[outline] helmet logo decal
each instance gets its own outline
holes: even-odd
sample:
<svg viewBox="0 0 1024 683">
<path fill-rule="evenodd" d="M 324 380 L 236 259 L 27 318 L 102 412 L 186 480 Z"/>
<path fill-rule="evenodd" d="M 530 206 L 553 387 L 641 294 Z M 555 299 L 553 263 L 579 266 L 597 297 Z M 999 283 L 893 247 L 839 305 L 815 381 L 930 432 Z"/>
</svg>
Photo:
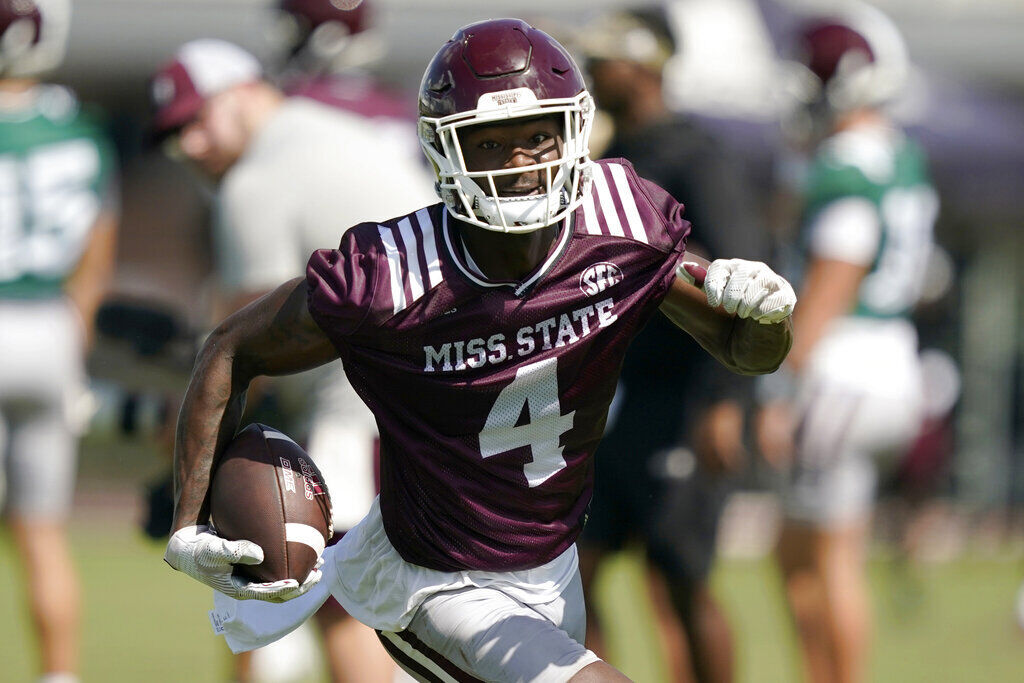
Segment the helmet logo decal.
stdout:
<svg viewBox="0 0 1024 683">
<path fill-rule="evenodd" d="M 591 296 L 595 295 L 621 282 L 624 276 L 620 268 L 612 262 L 600 262 L 590 266 L 581 274 L 579 285 L 584 294 Z"/>
<path fill-rule="evenodd" d="M 537 99 L 532 90 L 528 88 L 517 88 L 515 89 L 486 93 L 479 98 L 478 105 L 478 109 L 493 109 L 511 105 L 522 104 L 533 104 L 537 103 Z"/>
</svg>

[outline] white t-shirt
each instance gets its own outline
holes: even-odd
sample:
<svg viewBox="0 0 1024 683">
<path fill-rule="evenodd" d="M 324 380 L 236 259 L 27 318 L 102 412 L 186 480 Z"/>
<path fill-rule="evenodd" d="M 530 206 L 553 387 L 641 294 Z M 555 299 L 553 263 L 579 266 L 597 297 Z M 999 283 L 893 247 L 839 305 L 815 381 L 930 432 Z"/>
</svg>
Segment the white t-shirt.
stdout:
<svg viewBox="0 0 1024 683">
<path fill-rule="evenodd" d="M 225 176 L 220 193 L 216 248 L 222 286 L 229 292 L 259 292 L 273 288 L 291 278 L 303 275 L 307 259 L 316 248 L 336 248 L 344 231 L 357 223 L 390 218 L 437 202 L 432 176 L 418 151 L 379 130 L 371 120 L 304 98 L 288 98 L 252 141 L 245 154 Z"/>
</svg>

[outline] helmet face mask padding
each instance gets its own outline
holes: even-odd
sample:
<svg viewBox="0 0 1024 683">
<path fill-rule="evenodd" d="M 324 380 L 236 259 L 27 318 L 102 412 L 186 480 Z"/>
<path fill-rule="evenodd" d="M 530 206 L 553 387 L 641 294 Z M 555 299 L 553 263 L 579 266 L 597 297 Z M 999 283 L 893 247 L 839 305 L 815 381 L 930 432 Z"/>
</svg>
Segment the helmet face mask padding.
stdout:
<svg viewBox="0 0 1024 683">
<path fill-rule="evenodd" d="M 438 53 L 427 68 L 420 90 L 419 132 L 422 148 L 438 174 L 437 190 L 452 216 L 484 229 L 514 233 L 529 232 L 560 221 L 577 208 L 589 186 L 590 166 L 588 143 L 595 108 L 584 84 L 582 74 L 564 48 L 546 34 L 516 19 L 485 21 L 462 28 Z M 547 115 L 560 116 L 562 148 L 559 159 L 510 169 L 468 170 L 458 133 L 469 126 L 524 121 Z M 495 178 L 537 172 L 545 184 L 541 195 L 501 197 Z"/>
</svg>

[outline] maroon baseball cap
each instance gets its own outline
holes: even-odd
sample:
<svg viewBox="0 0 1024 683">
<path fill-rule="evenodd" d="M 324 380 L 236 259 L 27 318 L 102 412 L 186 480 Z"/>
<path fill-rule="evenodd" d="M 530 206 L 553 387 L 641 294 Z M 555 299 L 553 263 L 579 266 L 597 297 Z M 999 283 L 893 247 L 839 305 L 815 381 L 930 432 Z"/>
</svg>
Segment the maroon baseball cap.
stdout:
<svg viewBox="0 0 1024 683">
<path fill-rule="evenodd" d="M 181 46 L 172 59 L 161 66 L 151 79 L 149 85 L 149 94 L 154 113 L 152 128 L 154 135 L 159 138 L 171 134 L 195 118 L 208 98 L 236 85 L 258 81 L 262 78 L 262 69 L 257 59 L 247 51 L 229 42 L 213 39 L 201 39 L 188 42 Z"/>
</svg>

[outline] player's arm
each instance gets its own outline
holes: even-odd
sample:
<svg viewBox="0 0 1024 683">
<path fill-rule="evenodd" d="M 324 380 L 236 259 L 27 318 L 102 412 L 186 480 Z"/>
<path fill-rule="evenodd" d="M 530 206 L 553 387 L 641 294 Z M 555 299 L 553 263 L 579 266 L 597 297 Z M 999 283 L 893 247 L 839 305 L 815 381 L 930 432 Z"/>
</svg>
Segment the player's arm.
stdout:
<svg viewBox="0 0 1024 683">
<path fill-rule="evenodd" d="M 814 257 L 809 263 L 800 297 L 801 305 L 793 315 L 796 334 L 793 347 L 776 382 L 763 387 L 762 406 L 757 416 L 755 431 L 759 450 L 766 461 L 776 466 L 783 466 L 793 454 L 793 437 L 795 417 L 789 402 L 794 386 L 794 376 L 802 372 L 814 347 L 818 344 L 830 322 L 850 309 L 855 302 L 861 282 L 868 271 L 868 266 L 829 258 Z"/>
<path fill-rule="evenodd" d="M 762 263 L 739 260 L 717 260 L 710 263 L 688 255 L 660 308 L 674 323 L 694 337 L 709 353 L 734 372 L 745 374 L 763 374 L 773 372 L 782 364 L 793 343 L 792 312 L 796 299 L 790 284 Z"/>
<path fill-rule="evenodd" d="M 172 530 L 208 521 L 207 491 L 215 454 L 220 452 L 234 436 L 241 418 L 246 388 L 252 379 L 261 375 L 280 375 L 298 372 L 324 364 L 338 356 L 335 348 L 310 316 L 306 303 L 306 286 L 303 277 L 288 282 L 227 318 L 210 334 L 199 353 L 177 422 L 175 454 L 175 516 Z"/>
<path fill-rule="evenodd" d="M 856 304 L 861 284 L 878 257 L 883 241 L 883 229 L 878 207 L 863 195 L 857 193 L 832 199 L 818 210 L 807 227 L 807 238 L 809 256 L 801 292 L 801 309 L 794 317 L 794 324 L 798 334 L 793 350 L 786 362 L 786 367 L 796 373 L 802 371 L 812 350 L 821 340 L 830 322 L 853 309 Z M 853 188 L 866 193 L 867 188 Z"/>
<path fill-rule="evenodd" d="M 92 226 L 86 246 L 76 267 L 65 284 L 65 292 L 77 310 L 84 327 L 86 349 L 90 348 L 93 342 L 96 313 L 112 282 L 115 267 L 118 220 L 116 212 L 108 209 L 101 213 Z"/>
<path fill-rule="evenodd" d="M 777 464 L 783 464 L 793 453 L 794 416 L 790 403 L 797 386 L 796 378 L 805 368 L 812 351 L 820 342 L 830 323 L 854 307 L 862 281 L 877 257 L 882 238 L 882 227 L 877 207 L 862 195 L 853 194 L 832 200 L 819 209 L 807 227 L 807 240 L 810 254 L 801 294 L 801 307 L 794 317 L 796 336 L 794 347 L 780 373 L 760 388 L 762 407 L 757 419 L 759 448 L 767 461 Z"/>
<path fill-rule="evenodd" d="M 855 301 L 862 281 L 868 271 L 867 266 L 831 259 L 813 258 L 809 264 L 800 297 L 801 305 L 799 310 L 794 313 L 794 328 L 799 331 L 787 360 L 787 366 L 798 372 L 802 370 L 811 351 L 822 337 L 829 323 L 834 319 L 850 310 Z"/>
<path fill-rule="evenodd" d="M 335 348 L 308 313 L 306 280 L 297 277 L 227 318 L 210 334 L 199 353 L 178 417 L 174 458 L 175 514 L 165 560 L 172 566 L 232 597 L 281 601 L 302 594 L 319 576 L 313 576 L 300 586 L 292 580 L 263 585 L 246 584 L 230 574 L 234 563 L 257 564 L 263 560 L 261 548 L 247 541 L 227 541 L 211 533 L 207 525 L 209 516 L 209 487 L 215 459 L 237 432 L 244 405 L 245 392 L 251 380 L 257 376 L 290 374 L 319 366 L 337 357 Z"/>
</svg>

